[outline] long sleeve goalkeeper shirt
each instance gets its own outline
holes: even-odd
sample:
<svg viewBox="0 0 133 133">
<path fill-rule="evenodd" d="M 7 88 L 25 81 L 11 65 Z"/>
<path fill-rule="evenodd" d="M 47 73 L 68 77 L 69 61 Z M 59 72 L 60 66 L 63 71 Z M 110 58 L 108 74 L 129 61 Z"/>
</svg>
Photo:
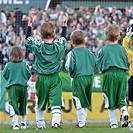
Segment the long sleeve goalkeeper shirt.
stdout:
<svg viewBox="0 0 133 133">
<path fill-rule="evenodd" d="M 129 64 L 130 62 L 130 68 L 129 72 L 130 76 L 133 76 L 133 51 L 131 50 L 129 45 L 130 41 L 130 37 L 126 36 L 123 40 L 123 45 L 126 49 L 128 54 Z"/>
</svg>

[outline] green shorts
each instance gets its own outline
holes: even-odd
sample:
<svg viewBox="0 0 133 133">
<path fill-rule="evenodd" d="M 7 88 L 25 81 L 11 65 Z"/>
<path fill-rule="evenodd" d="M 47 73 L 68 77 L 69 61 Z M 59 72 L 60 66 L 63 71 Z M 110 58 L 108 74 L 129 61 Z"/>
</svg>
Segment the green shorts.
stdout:
<svg viewBox="0 0 133 133">
<path fill-rule="evenodd" d="M 92 89 L 93 80 L 93 76 L 82 76 L 80 77 L 74 78 L 72 81 L 72 92 L 74 104 L 76 109 L 85 108 L 89 108 L 91 107 L 91 103 Z"/>
<path fill-rule="evenodd" d="M 18 85 L 14 85 L 10 87 L 9 86 L 8 93 L 8 98 L 9 104 L 14 110 L 15 114 L 19 115 L 23 116 L 21 115 L 26 115 L 27 113 L 27 97 L 28 99 L 27 87 L 22 86 Z M 10 109 L 9 112 L 10 114 Z"/>
<path fill-rule="evenodd" d="M 48 109 L 51 110 L 51 107 L 54 106 L 61 106 L 61 107 L 63 106 L 62 93 L 62 82 L 58 74 L 46 75 L 44 75 L 38 74 L 36 82 L 36 91 L 37 101 L 36 99 L 37 107 L 38 109 L 44 111 L 46 109 L 46 105 L 48 102 Z"/>
<path fill-rule="evenodd" d="M 123 70 L 117 68 L 114 68 L 110 69 L 103 74 L 103 82 L 102 89 L 104 93 L 107 97 L 108 105 L 108 109 L 112 110 L 123 107 L 124 106 L 126 106 L 125 97 L 126 99 L 127 87 L 127 81 L 126 72 Z"/>
</svg>

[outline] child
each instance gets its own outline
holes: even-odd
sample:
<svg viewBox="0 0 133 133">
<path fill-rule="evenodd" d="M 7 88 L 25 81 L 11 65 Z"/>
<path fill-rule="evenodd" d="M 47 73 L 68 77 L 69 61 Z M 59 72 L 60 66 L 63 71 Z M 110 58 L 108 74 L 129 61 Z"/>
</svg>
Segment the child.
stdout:
<svg viewBox="0 0 133 133">
<path fill-rule="evenodd" d="M 133 130 L 133 51 L 131 50 L 130 49 L 130 44 L 129 46 L 130 42 L 130 37 L 133 35 L 132 28 L 127 28 L 127 32 L 126 36 L 123 40 L 123 45 L 126 49 L 128 54 L 128 57 L 130 65 L 130 72 L 129 70 L 130 77 L 128 81 L 128 89 L 129 103 L 129 108 L 128 109 L 131 122 L 130 126 L 130 130 Z"/>
<path fill-rule="evenodd" d="M 110 127 L 113 128 L 117 128 L 118 126 L 118 124 L 116 116 L 116 109 L 119 108 L 122 116 L 121 125 L 123 127 L 127 127 L 128 125 L 128 114 L 125 101 L 127 88 L 127 81 L 126 72 L 128 69 L 128 63 L 127 54 L 125 48 L 119 44 L 118 43 L 121 37 L 120 34 L 120 28 L 116 25 L 111 24 L 107 26 L 105 30 L 106 34 L 106 39 L 108 42 L 108 44 L 107 44 L 103 47 L 101 49 L 98 56 L 98 63 L 100 70 L 103 74 L 103 85 L 102 87 L 106 103 L 105 101 L 105 105 L 107 109 L 108 107 L 108 112 L 110 120 Z"/>
<path fill-rule="evenodd" d="M 95 68 L 96 63 L 96 59 L 92 52 L 86 48 L 84 46 L 85 37 L 84 33 L 80 30 L 76 30 L 71 33 L 71 39 L 74 49 L 67 54 L 65 68 L 66 66 L 66 69 L 70 75 L 72 79 L 72 91 L 73 99 L 77 114 L 78 122 L 78 123 L 76 126 L 76 128 L 84 128 L 86 127 L 86 123 L 87 111 L 86 109 L 91 107 L 91 99 L 92 91 L 93 75 Z"/>
<path fill-rule="evenodd" d="M 27 99 L 28 95 L 27 88 L 27 82 L 29 79 L 31 75 L 31 72 L 29 67 L 24 61 L 23 63 L 24 57 L 23 52 L 21 48 L 18 46 L 13 46 L 10 52 L 9 59 L 10 62 L 7 63 L 3 71 L 3 75 L 6 80 L 8 81 L 8 85 L 6 87 L 8 91 L 9 110 L 9 113 L 12 118 L 13 128 L 14 130 L 18 130 L 19 128 L 18 119 L 18 115 L 22 116 L 21 125 L 21 129 L 25 129 L 27 128 L 26 124 L 27 116 Z"/>
<path fill-rule="evenodd" d="M 35 61 L 34 68 L 38 74 L 36 82 L 36 92 L 37 100 L 36 115 L 37 129 L 45 129 L 44 112 L 45 111 L 47 102 L 48 102 L 48 109 L 52 111 L 52 128 L 56 128 L 60 127 L 61 117 L 61 107 L 63 107 L 62 94 L 62 83 L 58 73 L 61 71 L 62 67 L 62 62 L 61 64 L 62 57 L 65 51 L 67 46 L 67 42 L 65 38 L 64 37 L 56 38 L 56 27 L 51 23 L 44 22 L 41 27 L 41 31 L 40 32 L 42 41 L 36 40 L 38 39 L 31 37 L 27 37 L 30 36 L 31 34 L 31 29 L 34 17 L 31 13 L 30 15 L 30 19 L 28 23 L 26 38 L 27 36 L 26 44 L 27 46 L 31 50 L 35 57 Z M 62 36 L 65 36 L 66 32 L 66 28 L 68 19 L 68 15 L 66 13 L 66 18 L 63 24 L 62 31 Z"/>
</svg>

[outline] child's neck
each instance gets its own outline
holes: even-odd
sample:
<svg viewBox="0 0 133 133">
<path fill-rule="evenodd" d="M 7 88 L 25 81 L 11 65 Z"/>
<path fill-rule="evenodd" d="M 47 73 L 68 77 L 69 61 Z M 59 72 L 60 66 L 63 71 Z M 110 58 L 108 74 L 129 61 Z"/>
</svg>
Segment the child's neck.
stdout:
<svg viewBox="0 0 133 133">
<path fill-rule="evenodd" d="M 53 41 L 53 39 L 44 39 L 42 40 L 46 43 L 52 43 Z"/>
<path fill-rule="evenodd" d="M 118 44 L 118 40 L 113 42 L 112 41 L 108 41 L 109 44 Z"/>
<path fill-rule="evenodd" d="M 74 45 L 74 48 L 79 48 L 83 47 L 83 44 L 79 44 L 81 45 Z"/>
</svg>

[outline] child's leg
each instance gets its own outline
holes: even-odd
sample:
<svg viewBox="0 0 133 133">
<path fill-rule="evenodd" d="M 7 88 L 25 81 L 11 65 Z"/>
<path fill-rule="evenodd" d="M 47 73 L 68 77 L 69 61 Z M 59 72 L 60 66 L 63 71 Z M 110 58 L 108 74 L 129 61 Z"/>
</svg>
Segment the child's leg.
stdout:
<svg viewBox="0 0 133 133">
<path fill-rule="evenodd" d="M 110 127 L 113 128 L 117 128 L 118 126 L 118 124 L 116 116 L 116 110 L 108 110 L 108 112 L 110 120 Z"/>
<path fill-rule="evenodd" d="M 84 108 L 80 108 L 82 109 L 78 109 L 76 110 L 77 114 L 78 122 L 78 126 L 81 127 L 85 126 L 86 122 L 86 112 Z"/>
<path fill-rule="evenodd" d="M 86 119 L 87 117 L 87 108 L 84 108 L 85 114 Z"/>
<path fill-rule="evenodd" d="M 19 128 L 18 123 L 18 114 L 17 116 L 16 114 L 12 116 L 13 129 L 16 130 L 20 129 Z"/>
<path fill-rule="evenodd" d="M 62 82 L 59 75 L 57 74 L 53 74 L 50 78 L 49 83 L 50 81 L 50 88 L 52 89 L 49 89 L 49 95 L 48 93 L 49 97 L 49 103 L 48 101 L 49 105 L 49 109 L 51 109 L 52 113 L 52 119 L 51 124 L 53 128 L 55 128 L 60 127 L 61 117 L 61 107 L 65 106 L 64 105 L 62 97 Z"/>
<path fill-rule="evenodd" d="M 37 128 L 40 129 L 47 128 L 45 126 L 44 115 L 44 111 L 39 111 L 41 110 L 36 109 L 36 116 Z"/>
<path fill-rule="evenodd" d="M 27 115 L 23 115 L 21 119 L 21 123 L 22 123 L 26 125 L 27 117 Z"/>
<path fill-rule="evenodd" d="M 27 93 L 27 88 L 22 86 L 20 89 L 22 90 L 19 92 L 19 98 L 20 96 L 19 101 L 20 104 L 19 105 L 19 110 L 21 118 L 21 129 L 26 129 L 27 127 L 27 123 L 26 125 L 27 120 L 28 108 L 27 99 L 28 91 Z"/>
<path fill-rule="evenodd" d="M 26 120 L 27 122 L 27 115 L 22 115 L 21 120 L 21 129 L 26 129 L 27 127 Z"/>
<path fill-rule="evenodd" d="M 19 129 L 18 122 L 18 114 L 20 114 L 18 106 L 19 101 L 18 103 L 19 95 L 19 94 L 17 90 L 18 87 L 16 86 L 11 86 L 8 90 L 8 96 L 9 104 L 8 105 L 9 109 L 9 113 L 12 118 L 13 129 L 15 130 Z"/>
<path fill-rule="evenodd" d="M 13 126 L 18 125 L 18 115 L 14 114 L 16 115 L 12 116 L 12 120 Z"/>
<path fill-rule="evenodd" d="M 52 113 L 52 124 L 51 122 L 52 126 L 52 127 L 59 126 L 60 126 L 61 118 L 61 107 L 59 106 L 53 106 L 51 107 Z M 58 125 L 55 125 L 56 124 Z"/>
</svg>

